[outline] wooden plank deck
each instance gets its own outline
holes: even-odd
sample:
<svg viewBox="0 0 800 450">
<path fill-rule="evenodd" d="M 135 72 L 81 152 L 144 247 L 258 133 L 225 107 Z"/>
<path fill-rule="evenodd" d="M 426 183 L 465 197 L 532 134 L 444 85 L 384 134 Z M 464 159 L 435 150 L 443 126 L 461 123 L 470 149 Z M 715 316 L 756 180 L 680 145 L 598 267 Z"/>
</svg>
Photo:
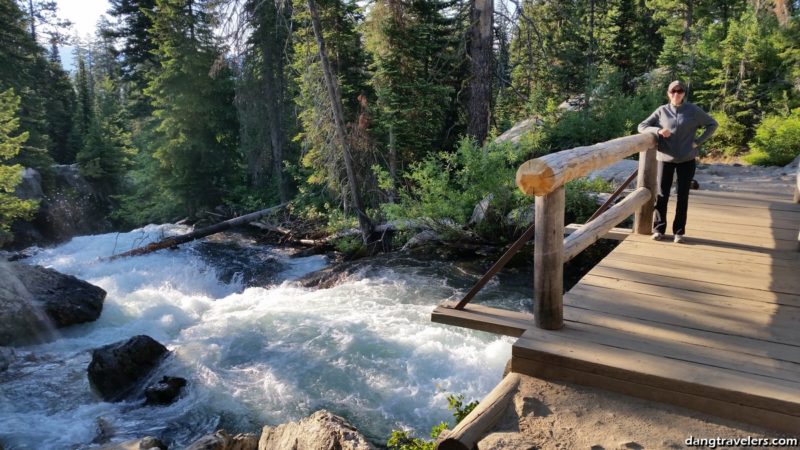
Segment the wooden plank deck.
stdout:
<svg viewBox="0 0 800 450">
<path fill-rule="evenodd" d="M 669 240 L 656 242 L 643 235 L 630 235 L 564 296 L 565 328 L 552 332 L 534 328 L 531 315 L 472 305 L 459 312 L 441 306 L 434 311 L 433 320 L 519 337 L 512 349 L 512 370 L 530 375 L 591 385 L 644 398 L 684 406 L 712 414 L 793 433 L 800 429 L 800 253 L 798 247 L 800 208 L 788 195 L 692 191 L 686 244 L 676 244 Z"/>
</svg>

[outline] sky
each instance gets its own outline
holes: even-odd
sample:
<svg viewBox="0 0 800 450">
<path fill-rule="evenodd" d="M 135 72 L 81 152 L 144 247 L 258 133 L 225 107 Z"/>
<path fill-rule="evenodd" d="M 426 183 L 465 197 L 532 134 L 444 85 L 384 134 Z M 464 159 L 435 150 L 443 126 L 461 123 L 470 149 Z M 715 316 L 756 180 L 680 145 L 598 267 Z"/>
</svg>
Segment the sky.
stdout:
<svg viewBox="0 0 800 450">
<path fill-rule="evenodd" d="M 69 19 L 73 24 L 71 35 L 77 34 L 80 38 L 85 40 L 89 37 L 93 37 L 95 33 L 96 24 L 101 15 L 105 14 L 109 7 L 108 0 L 57 0 L 59 18 Z M 59 51 L 61 58 L 63 67 L 69 71 L 74 70 L 73 46 L 62 46 Z"/>
<path fill-rule="evenodd" d="M 73 22 L 73 31 L 78 33 L 81 38 L 85 38 L 86 34 L 93 37 L 97 20 L 109 9 L 109 4 L 107 0 L 57 0 L 59 16 Z"/>
</svg>

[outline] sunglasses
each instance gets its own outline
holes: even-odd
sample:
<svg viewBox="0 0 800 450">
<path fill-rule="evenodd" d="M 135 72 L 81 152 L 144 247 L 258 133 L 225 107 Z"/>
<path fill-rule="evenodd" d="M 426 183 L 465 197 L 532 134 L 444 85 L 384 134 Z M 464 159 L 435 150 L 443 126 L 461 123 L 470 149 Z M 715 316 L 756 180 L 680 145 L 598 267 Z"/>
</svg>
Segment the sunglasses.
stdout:
<svg viewBox="0 0 800 450">
<path fill-rule="evenodd" d="M 670 93 L 675 94 L 683 94 L 685 91 L 681 89 L 676 89 L 671 91 L 670 92 Z"/>
</svg>

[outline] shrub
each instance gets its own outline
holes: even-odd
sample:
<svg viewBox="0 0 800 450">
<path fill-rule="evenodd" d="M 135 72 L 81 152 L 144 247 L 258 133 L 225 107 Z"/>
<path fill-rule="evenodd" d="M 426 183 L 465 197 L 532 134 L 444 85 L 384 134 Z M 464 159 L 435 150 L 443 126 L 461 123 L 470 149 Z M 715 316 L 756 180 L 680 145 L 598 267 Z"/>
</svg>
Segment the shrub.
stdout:
<svg viewBox="0 0 800 450">
<path fill-rule="evenodd" d="M 492 207 L 502 214 L 525 202 L 531 203 L 515 187 L 515 173 L 525 154 L 521 148 L 508 144 L 488 144 L 484 149 L 465 138 L 453 153 L 442 152 L 430 155 L 421 161 L 413 164 L 404 176 L 404 185 L 399 191 L 399 203 L 381 205 L 388 219 L 397 220 L 410 219 L 426 221 L 432 228 L 444 231 L 466 223 L 475 205 L 490 193 L 494 196 Z M 388 176 L 376 168 L 379 180 L 387 180 Z"/>
<path fill-rule="evenodd" d="M 792 111 L 789 116 L 773 115 L 768 116 L 757 126 L 755 136 L 750 143 L 751 152 L 744 156 L 744 160 L 750 164 L 783 166 L 789 163 L 800 154 L 800 108 Z"/>
<path fill-rule="evenodd" d="M 710 114 L 718 122 L 719 127 L 714 134 L 705 145 L 712 153 L 721 154 L 728 156 L 734 156 L 739 154 L 746 147 L 747 131 L 747 127 L 736 120 L 724 112 L 715 112 Z"/>
<path fill-rule="evenodd" d="M 413 437 L 406 430 L 393 430 L 391 435 L 387 442 L 387 446 L 389 450 L 435 450 L 436 447 L 435 442 Z M 473 401 L 467 404 L 463 402 L 464 398 L 463 394 L 455 395 L 452 394 L 447 396 L 448 402 L 448 409 L 453 411 L 456 426 L 459 423 L 478 405 L 479 401 Z M 438 438 L 442 431 L 446 430 L 448 426 L 447 422 L 442 422 L 433 426 L 429 435 L 434 440 Z"/>
</svg>

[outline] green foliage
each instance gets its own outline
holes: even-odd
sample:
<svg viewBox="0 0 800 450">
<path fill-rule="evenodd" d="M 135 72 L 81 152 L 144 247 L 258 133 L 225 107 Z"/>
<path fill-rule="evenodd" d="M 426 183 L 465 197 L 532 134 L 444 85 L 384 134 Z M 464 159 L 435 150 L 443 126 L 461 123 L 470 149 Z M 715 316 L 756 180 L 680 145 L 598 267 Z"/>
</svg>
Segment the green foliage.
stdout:
<svg viewBox="0 0 800 450">
<path fill-rule="evenodd" d="M 514 184 L 515 173 L 518 166 L 523 160 L 526 153 L 524 149 L 510 145 L 489 144 L 484 149 L 467 139 L 463 139 L 454 153 L 442 152 L 428 156 L 418 163 L 413 163 L 404 176 L 404 186 L 399 191 L 400 201 L 395 204 L 382 204 L 386 216 L 391 219 L 421 219 L 427 221 L 432 227 L 447 231 L 454 224 L 465 224 L 475 205 L 489 194 L 495 196 L 491 204 L 501 215 L 530 200 L 520 195 Z"/>
<path fill-rule="evenodd" d="M 82 149 L 78 153 L 76 158 L 83 175 L 101 188 L 107 193 L 119 193 L 123 177 L 131 167 L 133 154 L 137 153 L 132 146 L 130 133 L 126 132 L 122 125 L 121 115 L 122 111 L 116 94 L 115 83 L 107 77 L 99 81 L 96 88 L 95 105 L 89 118 L 90 122 L 84 140 Z"/>
<path fill-rule="evenodd" d="M 457 74 L 461 61 L 457 52 L 455 21 L 446 17 L 450 4 L 442 1 L 410 2 L 406 3 L 380 0 L 372 5 L 364 25 L 365 45 L 372 58 L 370 83 L 377 97 L 376 104 L 371 110 L 376 124 L 373 131 L 380 135 L 384 145 L 393 145 L 397 153 L 397 164 L 402 166 L 409 162 L 418 160 L 433 148 L 441 147 L 442 131 L 448 126 L 454 104 L 451 99 L 458 86 Z"/>
<path fill-rule="evenodd" d="M 709 149 L 711 153 L 722 154 L 728 156 L 732 156 L 737 155 L 745 148 L 747 140 L 747 128 L 724 112 L 715 112 L 710 114 L 718 122 L 719 127 L 709 141 L 704 145 Z"/>
<path fill-rule="evenodd" d="M 444 430 L 448 429 L 448 422 L 442 422 L 433 426 L 429 435 L 434 441 L 412 437 L 408 431 L 402 430 L 393 430 L 387 442 L 387 446 L 389 450 L 435 450 L 436 446 L 435 441 Z M 451 394 L 447 396 L 448 404 L 448 409 L 453 412 L 455 420 L 455 425 L 461 422 L 480 402 L 474 401 L 464 404 L 464 394 L 457 395 Z"/>
<path fill-rule="evenodd" d="M 592 214 L 596 211 L 599 206 L 594 195 L 592 195 L 600 192 L 610 192 L 613 190 L 611 184 L 601 179 L 589 180 L 585 178 L 581 178 L 569 181 L 566 185 L 565 200 L 565 213 L 566 217 L 565 222 L 570 223 L 585 223 Z"/>
<path fill-rule="evenodd" d="M 220 53 L 211 29 L 212 17 L 205 4 L 196 4 L 189 9 L 185 2 L 178 0 L 157 0 L 157 13 L 151 13 L 153 39 L 156 44 L 160 66 L 152 72 L 149 84 L 145 92 L 152 100 L 158 122 L 155 129 L 157 134 L 152 155 L 159 162 L 161 170 L 156 172 L 160 186 L 176 201 L 172 206 L 176 213 L 192 215 L 204 208 L 211 208 L 222 203 L 225 193 L 239 177 L 238 126 L 234 104 L 232 73 L 226 65 L 218 60 Z"/>
<path fill-rule="evenodd" d="M 800 154 L 800 108 L 792 111 L 789 116 L 772 115 L 766 117 L 756 129 L 755 138 L 750 142 L 751 152 L 743 158 L 749 163 L 760 165 L 773 165 L 782 166 L 789 163 Z"/>
<path fill-rule="evenodd" d="M 30 200 L 22 200 L 12 195 L 16 187 L 22 179 L 22 167 L 18 165 L 8 165 L 0 164 L 0 245 L 10 241 L 13 237 L 10 232 L 11 224 L 17 220 L 30 218 L 37 208 L 37 202 Z M 20 98 L 14 94 L 13 88 L 0 93 L 0 163 L 4 162 L 16 156 L 29 136 L 28 132 L 23 132 L 15 136 L 19 127 L 19 120 L 17 113 L 20 103 Z"/>
<path fill-rule="evenodd" d="M 301 128 L 295 139 L 305 150 L 299 161 L 300 182 L 307 185 L 305 191 L 316 197 L 323 197 L 324 201 L 345 202 L 349 192 L 343 161 L 343 151 L 337 143 L 331 103 L 324 80 L 317 44 L 310 21 L 306 0 L 294 0 L 294 16 L 296 27 L 293 38 L 293 55 L 292 68 L 296 76 L 294 80 L 297 90 L 295 97 L 296 109 Z M 358 96 L 368 92 L 367 78 L 368 56 L 364 51 L 360 37 L 356 31 L 358 23 L 362 20 L 362 13 L 353 0 L 324 0 L 316 2 L 327 52 L 335 75 L 338 79 L 346 127 L 352 131 L 357 120 L 359 109 Z M 356 173 L 368 173 L 368 169 L 372 164 L 369 146 L 352 133 L 348 137 Z M 363 186 L 358 186 L 363 193 L 371 190 Z M 368 180 L 361 178 L 362 184 Z"/>
</svg>

